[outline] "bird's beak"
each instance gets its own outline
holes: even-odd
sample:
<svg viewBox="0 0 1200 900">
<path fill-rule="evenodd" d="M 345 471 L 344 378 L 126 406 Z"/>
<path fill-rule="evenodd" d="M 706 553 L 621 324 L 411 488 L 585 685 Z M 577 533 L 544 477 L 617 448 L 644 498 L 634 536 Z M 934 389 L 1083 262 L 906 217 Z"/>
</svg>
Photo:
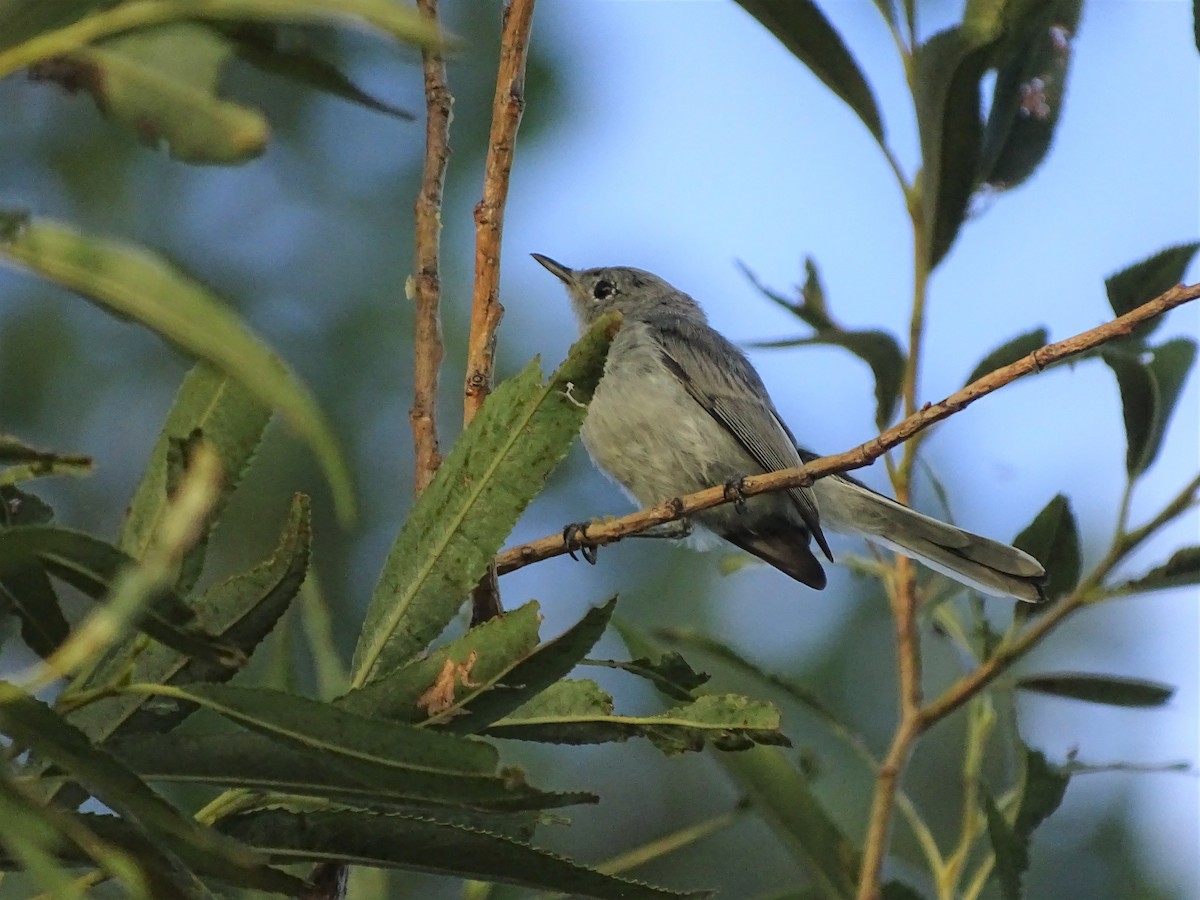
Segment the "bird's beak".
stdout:
<svg viewBox="0 0 1200 900">
<path fill-rule="evenodd" d="M 530 254 L 534 259 L 568 286 L 574 283 L 574 273 L 572 269 L 544 255 L 536 253 Z"/>
</svg>

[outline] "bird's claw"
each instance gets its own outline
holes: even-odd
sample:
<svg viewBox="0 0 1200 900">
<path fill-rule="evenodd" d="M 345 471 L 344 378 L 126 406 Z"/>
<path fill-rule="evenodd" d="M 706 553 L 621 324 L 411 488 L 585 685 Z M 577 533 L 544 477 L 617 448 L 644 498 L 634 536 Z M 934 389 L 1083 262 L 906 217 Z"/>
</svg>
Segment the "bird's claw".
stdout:
<svg viewBox="0 0 1200 900">
<path fill-rule="evenodd" d="M 738 514 L 745 514 L 747 510 L 747 505 L 744 493 L 745 476 L 738 476 L 727 481 L 724 486 L 724 498 L 733 502 L 734 508 Z"/>
<path fill-rule="evenodd" d="M 582 555 L 584 560 L 592 565 L 596 564 L 598 556 L 598 545 L 590 542 L 587 537 L 587 523 L 570 523 L 563 528 L 562 537 L 568 553 L 572 559 L 578 561 L 576 554 L 577 549 Z"/>
</svg>

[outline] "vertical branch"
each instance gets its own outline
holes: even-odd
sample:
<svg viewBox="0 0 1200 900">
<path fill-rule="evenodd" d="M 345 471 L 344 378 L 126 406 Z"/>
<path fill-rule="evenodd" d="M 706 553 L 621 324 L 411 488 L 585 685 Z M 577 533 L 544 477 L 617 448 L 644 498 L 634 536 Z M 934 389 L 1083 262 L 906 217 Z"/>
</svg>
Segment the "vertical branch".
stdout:
<svg viewBox="0 0 1200 900">
<path fill-rule="evenodd" d="M 534 4 L 534 0 L 509 0 L 504 9 L 501 33 L 501 46 L 482 198 L 475 208 L 476 236 L 475 270 L 464 400 L 464 424 L 470 424 L 492 388 L 496 332 L 504 310 L 499 300 L 500 254 L 504 214 L 517 133 L 524 107 L 524 79 Z M 494 564 L 473 592 L 473 625 L 498 615 L 502 610 Z"/>
<path fill-rule="evenodd" d="M 421 186 L 414 207 L 415 241 L 415 277 L 407 288 L 416 305 L 414 360 L 414 397 L 409 416 L 413 432 L 415 455 L 414 490 L 419 495 L 429 483 L 441 462 L 436 421 L 436 407 L 439 369 L 444 354 L 439 310 L 440 298 L 439 264 L 442 198 L 449 153 L 449 136 L 453 99 L 448 89 L 444 59 L 438 48 L 425 48 L 422 53 L 427 117 L 425 154 Z M 418 11 L 435 24 L 438 17 L 437 0 L 417 0 Z"/>
</svg>

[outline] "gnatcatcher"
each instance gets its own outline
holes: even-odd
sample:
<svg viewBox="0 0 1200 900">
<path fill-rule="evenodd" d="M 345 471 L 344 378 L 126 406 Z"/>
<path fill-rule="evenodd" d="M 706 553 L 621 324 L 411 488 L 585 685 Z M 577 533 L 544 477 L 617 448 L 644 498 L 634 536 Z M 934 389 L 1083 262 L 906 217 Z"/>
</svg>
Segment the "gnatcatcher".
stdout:
<svg viewBox="0 0 1200 900">
<path fill-rule="evenodd" d="M 799 447 L 744 353 L 712 328 L 696 300 L 646 270 L 622 267 L 575 270 L 536 252 L 533 257 L 564 283 L 582 328 L 613 309 L 623 313 L 623 325 L 610 346 L 603 377 L 595 392 L 581 433 L 593 461 L 644 506 L 755 474 L 796 466 L 817 456 Z M 959 582 L 989 594 L 1033 602 L 1041 599 L 1045 572 L 1040 562 L 1016 548 L 963 530 L 914 511 L 842 475 L 819 478 L 811 487 L 757 495 L 742 502 L 714 507 L 695 516 L 700 525 L 818 591 L 826 585 L 826 574 L 809 545 L 813 539 L 827 558 L 833 559 L 821 527 L 857 535 L 916 559 Z"/>
</svg>

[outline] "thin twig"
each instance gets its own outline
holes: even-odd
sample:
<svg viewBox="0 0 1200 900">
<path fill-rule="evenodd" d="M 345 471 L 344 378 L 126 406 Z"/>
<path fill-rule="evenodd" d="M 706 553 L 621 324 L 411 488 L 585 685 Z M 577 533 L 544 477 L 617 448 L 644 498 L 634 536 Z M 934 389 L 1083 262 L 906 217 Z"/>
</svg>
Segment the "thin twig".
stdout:
<svg viewBox="0 0 1200 900">
<path fill-rule="evenodd" d="M 873 439 L 847 452 L 814 460 L 803 467 L 746 477 L 741 494 L 748 496 L 808 484 L 812 479 L 868 466 L 889 449 L 900 444 L 926 428 L 965 409 L 969 404 L 1018 379 L 1130 333 L 1135 326 L 1200 297 L 1200 284 L 1189 286 L 1178 286 L 1110 322 L 1039 349 L 1017 361 L 985 375 L 936 404 L 929 404 Z M 672 499 L 623 517 L 589 524 L 586 535 L 588 544 L 604 546 L 662 523 L 683 518 L 730 501 L 723 485 Z M 501 551 L 496 561 L 498 572 L 503 575 L 537 561 L 566 554 L 577 545 L 568 545 L 559 533 Z"/>
<path fill-rule="evenodd" d="M 510 0 L 503 12 L 501 46 L 482 198 L 475 208 L 476 236 L 475 270 L 464 401 L 464 424 L 470 424 L 492 388 L 496 334 L 503 311 L 499 298 L 500 255 L 505 207 L 518 129 L 524 108 L 524 79 L 534 5 L 534 0 Z M 472 625 L 488 620 L 501 612 L 496 568 L 492 566 L 472 594 Z"/>
<path fill-rule="evenodd" d="M 440 283 L 439 266 L 442 200 L 449 153 L 449 129 L 452 116 L 453 97 L 448 89 L 445 62 L 439 49 L 427 47 L 422 53 L 427 116 L 424 164 L 421 186 L 414 208 L 415 238 L 415 277 L 411 286 L 411 293 L 416 305 L 414 360 L 414 397 L 409 416 L 413 432 L 415 453 L 414 490 L 419 495 L 432 479 L 441 462 L 436 419 L 436 410 L 439 370 L 444 355 L 440 318 Z M 436 24 L 438 20 L 437 0 L 417 0 L 417 8 L 425 18 Z"/>
</svg>

